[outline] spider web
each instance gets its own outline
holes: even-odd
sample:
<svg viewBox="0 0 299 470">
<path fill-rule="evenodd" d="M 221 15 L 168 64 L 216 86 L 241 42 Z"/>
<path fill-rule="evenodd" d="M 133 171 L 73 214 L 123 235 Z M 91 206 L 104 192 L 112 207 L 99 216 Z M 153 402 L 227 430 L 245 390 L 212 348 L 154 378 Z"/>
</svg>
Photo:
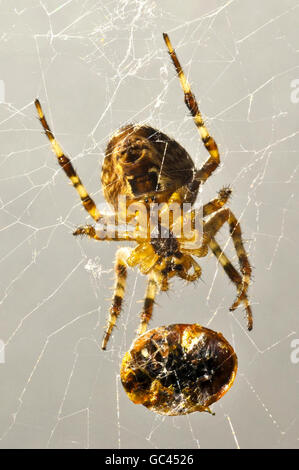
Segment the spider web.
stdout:
<svg viewBox="0 0 299 470">
<path fill-rule="evenodd" d="M 4 344 L 0 364 L 0 446 L 6 448 L 190 448 L 299 447 L 298 410 L 299 364 L 291 357 L 293 340 L 299 337 L 298 324 L 298 107 L 294 84 L 299 77 L 298 54 L 298 1 L 292 0 L 266 2 L 229 0 L 179 2 L 147 0 L 65 0 L 0 1 L 1 42 L 0 47 L 3 64 L 0 80 L 1 185 L 0 270 L 0 338 Z M 240 220 L 254 273 L 250 294 L 254 315 L 254 330 L 248 334 L 242 308 L 233 313 L 228 312 L 236 292 L 212 255 L 201 260 L 203 279 L 194 286 L 174 281 L 171 291 L 158 297 L 151 327 L 176 323 L 198 323 L 223 333 L 237 352 L 239 363 L 237 378 L 230 392 L 213 406 L 216 416 L 197 413 L 177 418 L 162 417 L 130 402 L 122 388 L 119 377 L 121 359 L 134 338 L 146 279 L 135 271 L 130 271 L 124 309 L 106 353 L 99 346 L 109 307 L 113 273 L 112 264 L 117 245 L 74 239 L 71 234 L 73 228 L 89 220 L 59 167 L 37 120 L 33 100 L 39 97 L 53 131 L 98 205 L 104 202 L 100 184 L 100 170 L 109 136 L 121 125 L 131 122 L 148 123 L 175 138 L 187 149 L 198 167 L 208 158 L 185 106 L 179 84 L 162 39 L 162 31 L 168 32 L 197 97 L 208 128 L 217 141 L 221 155 L 221 166 L 205 185 L 201 198 L 208 203 L 223 185 L 230 184 L 234 192 L 230 207 Z M 225 226 L 216 238 L 235 264 L 237 260 Z"/>
</svg>

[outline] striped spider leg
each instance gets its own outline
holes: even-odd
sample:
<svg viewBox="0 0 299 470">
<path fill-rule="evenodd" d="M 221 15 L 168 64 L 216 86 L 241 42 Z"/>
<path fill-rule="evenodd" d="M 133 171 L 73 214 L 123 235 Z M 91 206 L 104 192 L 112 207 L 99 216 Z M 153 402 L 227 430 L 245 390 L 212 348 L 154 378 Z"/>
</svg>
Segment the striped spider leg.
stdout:
<svg viewBox="0 0 299 470">
<path fill-rule="evenodd" d="M 218 259 L 224 270 L 232 282 L 236 285 L 238 294 L 236 300 L 232 305 L 231 310 L 235 310 L 239 305 L 241 301 L 244 303 L 247 316 L 248 330 L 252 330 L 253 324 L 252 311 L 247 296 L 247 292 L 250 282 L 252 270 L 243 244 L 240 225 L 233 213 L 229 209 L 225 209 L 213 217 L 210 221 L 205 224 L 205 230 L 209 235 L 209 246 L 211 250 Z M 205 125 L 195 97 L 184 73 L 175 51 L 167 34 L 164 32 L 163 37 L 175 68 L 182 88 L 184 93 L 185 103 L 193 118 L 195 124 L 200 134 L 203 143 L 210 155 L 209 159 L 205 162 L 201 169 L 197 170 L 195 177 L 197 184 L 205 183 L 206 181 L 220 164 L 220 157 L 216 142 L 210 135 Z M 221 227 L 226 222 L 228 222 L 232 239 L 235 247 L 239 262 L 242 275 L 241 277 L 227 257 L 220 248 L 214 237 Z M 213 201 L 205 205 L 203 215 L 206 216 L 216 211 L 222 207 L 229 198 L 231 191 L 229 188 L 225 188 L 219 192 L 219 197 Z"/>
</svg>

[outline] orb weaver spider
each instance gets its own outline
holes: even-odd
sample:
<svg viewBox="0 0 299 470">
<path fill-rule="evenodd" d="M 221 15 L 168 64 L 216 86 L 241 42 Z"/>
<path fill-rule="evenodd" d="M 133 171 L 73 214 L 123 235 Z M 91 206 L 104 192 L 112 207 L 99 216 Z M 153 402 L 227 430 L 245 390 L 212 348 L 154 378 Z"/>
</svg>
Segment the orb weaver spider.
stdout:
<svg viewBox="0 0 299 470">
<path fill-rule="evenodd" d="M 176 275 L 189 282 L 195 282 L 201 275 L 201 269 L 193 256 L 202 257 L 206 256 L 209 248 L 214 253 L 225 272 L 237 288 L 237 297 L 229 310 L 234 311 L 242 302 L 246 308 L 248 330 L 252 330 L 253 322 L 252 313 L 247 294 L 251 276 L 251 267 L 243 244 L 240 225 L 237 219 L 230 209 L 223 207 L 230 198 L 231 188 L 224 188 L 218 192 L 218 197 L 202 207 L 203 223 L 203 234 L 200 246 L 195 249 L 186 248 L 184 244 L 185 240 L 175 237 L 170 230 L 170 237 L 165 238 L 160 230 L 158 237 L 143 238 L 130 232 L 118 230 L 114 237 L 104 233 L 99 236 L 95 226 L 88 225 L 77 228 L 73 235 L 82 235 L 96 240 L 107 241 L 137 241 L 137 247 L 133 249 L 119 248 L 116 253 L 115 266 L 116 279 L 113 299 L 107 326 L 102 343 L 102 349 L 106 349 L 107 344 L 122 307 L 127 275 L 127 267 L 137 266 L 143 274 L 148 275 L 148 280 L 138 335 L 145 333 L 152 314 L 155 298 L 159 290 L 168 291 L 168 280 Z M 141 201 L 147 206 L 152 203 L 164 203 L 168 206 L 175 202 L 181 205 L 187 203 L 194 204 L 200 188 L 218 167 L 220 158 L 216 143 L 207 130 L 195 99 L 168 35 L 164 33 L 163 37 L 184 93 L 185 103 L 192 116 L 203 143 L 209 154 L 209 158 L 200 169 L 196 169 L 190 156 L 180 144 L 163 133 L 146 125 L 127 125 L 116 132 L 108 143 L 103 164 L 101 178 L 105 199 L 118 211 L 117 201 L 120 195 L 126 196 L 128 202 Z M 78 176 L 69 159 L 65 154 L 50 129 L 38 99 L 35 104 L 42 126 L 61 167 L 80 196 L 83 206 L 97 224 L 104 219 Z M 227 221 L 229 225 L 230 233 L 238 258 L 241 274 L 236 270 L 215 239 L 216 234 Z M 207 221 L 203 220 L 208 216 L 212 216 Z"/>
</svg>

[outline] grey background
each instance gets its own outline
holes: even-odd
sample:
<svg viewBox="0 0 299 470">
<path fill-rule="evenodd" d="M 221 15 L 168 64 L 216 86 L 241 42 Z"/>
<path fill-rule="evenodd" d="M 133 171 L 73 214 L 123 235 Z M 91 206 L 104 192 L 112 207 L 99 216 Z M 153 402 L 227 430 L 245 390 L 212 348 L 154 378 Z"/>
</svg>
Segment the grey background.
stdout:
<svg viewBox="0 0 299 470">
<path fill-rule="evenodd" d="M 298 104 L 291 102 L 291 82 L 299 77 L 298 56 L 298 1 L 217 0 L 180 2 L 147 0 L 109 1 L 1 0 L 0 5 L 0 77 L 5 87 L 5 100 L 0 105 L 0 221 L 0 337 L 5 343 L 5 363 L 0 364 L 0 444 L 2 448 L 217 448 L 299 447 L 298 398 L 299 365 L 291 362 L 292 340 L 299 338 L 298 323 Z M 231 184 L 234 193 L 230 206 L 240 219 L 254 272 L 250 293 L 254 314 L 254 330 L 248 334 L 242 308 L 232 314 L 228 311 L 236 292 L 211 255 L 201 261 L 203 279 L 194 286 L 175 281 L 170 292 L 159 296 L 151 327 L 182 322 L 196 322 L 222 332 L 235 348 L 239 359 L 239 370 L 234 386 L 213 408 L 217 416 L 196 413 L 178 418 L 162 417 L 130 402 L 119 381 L 119 369 L 122 357 L 134 338 L 146 280 L 135 271 L 130 272 L 124 311 L 106 353 L 99 348 L 108 311 L 113 281 L 112 263 L 117 244 L 74 239 L 71 234 L 73 228 L 88 221 L 75 192 L 58 166 L 37 119 L 33 101 L 38 95 L 54 132 L 73 162 L 85 184 L 98 203 L 103 202 L 100 181 L 100 169 L 108 137 L 122 124 L 130 122 L 147 122 L 174 137 L 189 151 L 198 166 L 208 157 L 185 107 L 181 90 L 160 35 L 168 31 L 191 83 L 210 131 L 217 141 L 221 154 L 221 167 L 205 185 L 202 197 L 207 203 L 223 185 Z M 228 230 L 225 226 L 218 238 L 222 245 L 228 242 Z M 236 257 L 229 243 L 228 252 L 235 263 Z"/>
</svg>

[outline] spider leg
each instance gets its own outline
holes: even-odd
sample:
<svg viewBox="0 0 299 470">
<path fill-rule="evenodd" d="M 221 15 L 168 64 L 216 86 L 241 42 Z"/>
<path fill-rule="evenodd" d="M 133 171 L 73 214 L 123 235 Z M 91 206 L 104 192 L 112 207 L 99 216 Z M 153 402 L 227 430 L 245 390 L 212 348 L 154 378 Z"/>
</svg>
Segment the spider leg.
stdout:
<svg viewBox="0 0 299 470">
<path fill-rule="evenodd" d="M 237 286 L 238 292 L 237 298 L 230 310 L 235 310 L 242 301 L 245 305 L 247 313 L 248 325 L 248 329 L 251 330 L 253 325 L 252 314 L 247 297 L 247 291 L 250 283 L 251 273 L 251 267 L 243 244 L 240 224 L 230 209 L 226 208 L 217 213 L 207 222 L 204 225 L 205 242 L 212 246 L 212 250 L 219 260 L 225 271 Z M 225 222 L 228 222 L 230 229 L 231 237 L 237 254 L 242 275 L 242 279 L 223 252 L 219 254 L 219 250 L 216 243 L 213 239 Z"/>
<path fill-rule="evenodd" d="M 193 268 L 194 272 L 191 274 L 190 274 L 184 269 L 177 272 L 178 276 L 183 279 L 189 282 L 193 282 L 197 280 L 201 275 L 201 268 L 195 260 L 190 256 L 186 255 L 185 254 L 185 258 L 187 256 L 190 260 L 191 265 Z"/>
<path fill-rule="evenodd" d="M 215 199 L 206 204 L 202 207 L 202 216 L 205 217 L 217 211 L 223 207 L 226 203 L 228 200 L 230 196 L 232 191 L 229 187 L 223 187 L 218 193 L 218 198 Z"/>
<path fill-rule="evenodd" d="M 115 270 L 116 278 L 114 290 L 114 294 L 112 304 L 110 310 L 109 317 L 106 330 L 103 338 L 102 345 L 102 349 L 105 350 L 115 324 L 120 313 L 126 285 L 127 273 L 127 267 L 126 260 L 129 256 L 130 252 L 128 248 L 121 248 L 116 251 L 115 266 Z"/>
<path fill-rule="evenodd" d="M 42 125 L 46 135 L 50 142 L 53 150 L 57 157 L 59 165 L 61 166 L 67 176 L 71 181 L 72 184 L 77 191 L 81 199 L 83 206 L 85 209 L 96 222 L 102 217 L 98 210 L 94 202 L 86 190 L 75 170 L 72 165 L 70 158 L 66 157 L 62 149 L 53 134 L 47 122 L 43 112 L 42 108 L 38 99 L 36 99 L 35 104 L 39 117 L 39 119 Z"/>
<path fill-rule="evenodd" d="M 210 248 L 222 266 L 225 272 L 231 280 L 236 286 L 239 295 L 242 289 L 242 279 L 240 275 L 229 260 L 219 245 L 214 238 L 211 238 L 209 245 Z M 240 302 L 242 300 L 245 306 L 247 315 L 248 326 L 248 330 L 251 330 L 253 326 L 252 310 L 246 293 L 244 293 L 242 298 L 238 296 L 235 302 L 230 309 L 232 311 L 236 309 Z"/>
<path fill-rule="evenodd" d="M 73 233 L 74 236 L 86 236 L 92 239 L 100 241 L 139 241 L 144 240 L 139 237 L 132 232 L 128 231 L 119 231 L 118 229 L 114 236 L 102 230 L 97 230 L 96 226 L 90 225 L 81 226 L 76 229 Z"/>
<path fill-rule="evenodd" d="M 200 170 L 196 172 L 195 180 L 204 183 L 215 170 L 218 166 L 220 162 L 220 157 L 216 142 L 210 135 L 205 125 L 195 97 L 191 90 L 190 86 L 183 71 L 182 67 L 173 48 L 170 40 L 167 34 L 163 32 L 163 37 L 175 68 L 183 90 L 185 99 L 185 103 L 192 116 L 196 126 L 200 134 L 203 143 L 210 155 L 210 157 L 205 163 Z"/>
<path fill-rule="evenodd" d="M 195 227 L 195 218 L 199 216 L 200 218 L 204 218 L 220 210 L 227 202 L 230 196 L 232 191 L 229 187 L 223 187 L 218 193 L 218 197 L 211 201 L 207 203 L 198 209 L 192 209 L 190 213 L 192 228 L 194 231 Z M 194 254 L 199 257 L 204 256 L 208 253 L 206 251 L 207 245 L 205 242 L 205 237 L 203 237 L 203 242 L 200 248 L 194 249 L 186 248 L 186 250 L 183 246 L 183 251 L 189 252 L 190 254 Z"/>
<path fill-rule="evenodd" d="M 140 325 L 138 331 L 138 335 L 145 333 L 149 322 L 152 316 L 153 308 L 155 301 L 156 294 L 158 293 L 159 287 L 153 272 L 152 271 L 149 275 L 148 283 L 147 284 L 145 296 L 143 309 L 141 313 L 141 320 Z"/>
</svg>

